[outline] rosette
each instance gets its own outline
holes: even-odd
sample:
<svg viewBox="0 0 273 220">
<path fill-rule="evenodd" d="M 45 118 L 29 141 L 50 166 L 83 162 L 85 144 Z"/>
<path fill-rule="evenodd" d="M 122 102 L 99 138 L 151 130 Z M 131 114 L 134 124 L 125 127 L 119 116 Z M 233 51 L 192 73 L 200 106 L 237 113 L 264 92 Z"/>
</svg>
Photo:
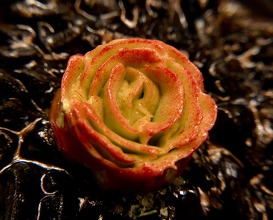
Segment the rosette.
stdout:
<svg viewBox="0 0 273 220">
<path fill-rule="evenodd" d="M 83 164 L 92 170 L 99 186 L 106 189 L 125 190 L 147 190 L 170 182 L 175 176 L 179 175 L 192 154 L 205 140 L 216 119 L 217 111 L 215 103 L 211 97 L 204 93 L 203 80 L 201 73 L 188 59 L 188 58 L 176 49 L 160 41 L 135 38 L 115 40 L 100 46 L 84 55 L 75 55 L 71 57 L 61 83 L 61 88 L 54 98 L 50 113 L 51 125 L 61 151 L 70 158 Z"/>
</svg>

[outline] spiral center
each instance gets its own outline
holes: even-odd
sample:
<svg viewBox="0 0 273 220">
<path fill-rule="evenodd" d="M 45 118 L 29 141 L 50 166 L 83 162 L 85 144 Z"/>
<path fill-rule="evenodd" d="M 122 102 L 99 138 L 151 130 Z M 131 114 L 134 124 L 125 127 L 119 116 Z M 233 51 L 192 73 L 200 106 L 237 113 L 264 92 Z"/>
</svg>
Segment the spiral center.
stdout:
<svg viewBox="0 0 273 220">
<path fill-rule="evenodd" d="M 131 126 L 135 126 L 141 122 L 145 121 L 148 122 L 152 121 L 155 112 L 159 102 L 160 92 L 157 86 L 147 77 L 139 71 L 131 67 L 126 69 L 125 77 L 117 94 L 117 99 L 118 105 L 122 115 L 127 119 Z"/>
</svg>

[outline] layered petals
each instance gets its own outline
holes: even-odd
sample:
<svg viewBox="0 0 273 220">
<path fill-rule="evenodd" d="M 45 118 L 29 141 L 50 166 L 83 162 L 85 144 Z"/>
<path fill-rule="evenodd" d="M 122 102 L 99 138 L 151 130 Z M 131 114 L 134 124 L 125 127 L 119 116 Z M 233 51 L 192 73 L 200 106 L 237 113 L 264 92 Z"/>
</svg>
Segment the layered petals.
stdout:
<svg viewBox="0 0 273 220">
<path fill-rule="evenodd" d="M 60 149 L 68 157 L 83 164 L 92 170 L 100 186 L 107 189 L 124 190 L 145 190 L 154 188 L 170 182 L 175 176 L 179 174 L 188 161 L 191 155 L 205 140 L 216 119 L 217 111 L 216 105 L 211 97 L 204 93 L 203 79 L 199 70 L 181 52 L 161 41 L 134 38 L 116 40 L 98 47 L 84 55 L 75 55 L 70 58 L 67 68 L 62 80 L 61 88 L 54 98 L 50 112 L 50 121 Z"/>
</svg>

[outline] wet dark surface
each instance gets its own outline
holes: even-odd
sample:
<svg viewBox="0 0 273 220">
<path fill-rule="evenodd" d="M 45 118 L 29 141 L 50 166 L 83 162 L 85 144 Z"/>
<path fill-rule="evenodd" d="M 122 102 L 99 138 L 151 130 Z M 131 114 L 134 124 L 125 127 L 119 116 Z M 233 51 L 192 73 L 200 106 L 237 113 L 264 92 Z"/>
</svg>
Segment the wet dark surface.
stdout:
<svg viewBox="0 0 273 220">
<path fill-rule="evenodd" d="M 69 1 L 10 1 L 4 0 L 0 11 L 0 170 L 0 219 L 170 219 L 273 219 L 273 76 L 273 30 L 271 13 L 254 12 L 255 6 L 245 7 L 235 1 L 197 0 L 183 1 L 179 6 L 179 1 Z M 159 39 L 187 53 L 191 59 L 203 72 L 206 91 L 217 101 L 219 112 L 215 127 L 211 130 L 209 138 L 197 151 L 182 176 L 169 186 L 146 194 L 120 194 L 100 191 L 95 184 L 91 173 L 82 166 L 74 164 L 67 160 L 57 151 L 56 146 L 48 120 L 48 109 L 58 87 L 69 56 L 76 53 L 85 53 L 98 45 L 120 37 L 138 37 Z M 258 1 L 262 9 L 273 2 L 269 0 Z M 273 9 L 268 6 L 266 12 Z"/>
</svg>

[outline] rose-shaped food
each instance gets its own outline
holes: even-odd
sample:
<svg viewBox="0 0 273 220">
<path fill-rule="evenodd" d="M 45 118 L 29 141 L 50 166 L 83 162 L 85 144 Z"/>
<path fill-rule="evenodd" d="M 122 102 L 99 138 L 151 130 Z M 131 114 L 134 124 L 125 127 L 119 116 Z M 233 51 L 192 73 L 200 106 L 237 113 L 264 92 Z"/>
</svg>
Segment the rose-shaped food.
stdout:
<svg viewBox="0 0 273 220">
<path fill-rule="evenodd" d="M 99 46 L 85 55 L 75 55 L 70 58 L 67 68 L 62 80 L 61 89 L 57 94 L 53 102 L 50 113 L 51 124 L 60 149 L 66 156 L 83 164 L 93 171 L 98 183 L 102 188 L 120 190 L 147 190 L 168 183 L 181 172 L 193 152 L 207 137 L 208 131 L 214 124 L 217 112 L 216 106 L 211 97 L 203 93 L 203 78 L 198 69 L 180 52 L 174 48 L 160 41 L 135 38 L 115 40 L 107 44 Z"/>
</svg>

